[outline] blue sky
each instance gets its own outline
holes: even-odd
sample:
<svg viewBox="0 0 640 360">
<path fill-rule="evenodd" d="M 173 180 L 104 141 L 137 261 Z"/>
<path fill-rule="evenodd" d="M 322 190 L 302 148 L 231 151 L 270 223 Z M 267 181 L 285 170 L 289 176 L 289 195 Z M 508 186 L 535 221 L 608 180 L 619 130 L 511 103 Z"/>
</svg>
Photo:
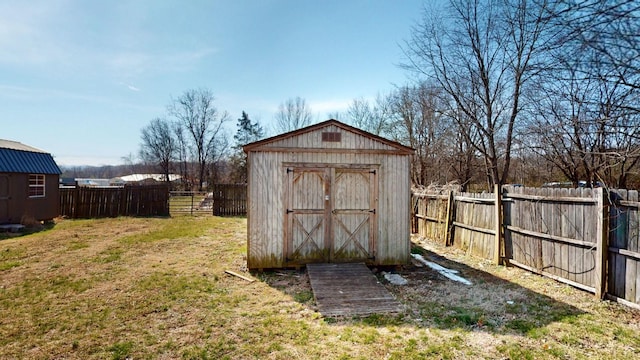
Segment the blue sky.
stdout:
<svg viewBox="0 0 640 360">
<path fill-rule="evenodd" d="M 141 129 L 153 119 L 165 115 L 170 100 L 189 89 L 208 88 L 214 93 L 218 109 L 229 112 L 231 117 L 228 128 L 231 133 L 243 110 L 268 129 L 279 104 L 289 98 L 299 96 L 307 100 L 317 120 L 325 120 L 329 112 L 344 111 L 352 99 L 362 97 L 370 99 L 408 81 L 407 73 L 396 66 L 403 60 L 400 44 L 410 36 L 411 27 L 422 17 L 422 1 L 418 0 L 313 0 L 276 0 L 178 1 L 146 0 L 123 1 L 59 0 L 0 0 L 0 138 L 18 141 L 51 152 L 60 166 L 122 164 L 124 156 L 138 153 Z"/>
</svg>

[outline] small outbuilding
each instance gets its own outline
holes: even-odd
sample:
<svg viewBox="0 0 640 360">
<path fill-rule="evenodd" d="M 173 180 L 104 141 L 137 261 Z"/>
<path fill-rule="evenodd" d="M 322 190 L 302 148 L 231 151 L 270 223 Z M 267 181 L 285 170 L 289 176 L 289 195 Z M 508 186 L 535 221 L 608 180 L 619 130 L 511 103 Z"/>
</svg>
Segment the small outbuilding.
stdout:
<svg viewBox="0 0 640 360">
<path fill-rule="evenodd" d="M 60 171 L 51 154 L 18 142 L 0 139 L 0 224 L 16 223 L 25 223 L 33 221 L 44 221 L 51 220 L 59 215 L 60 209 L 59 180 Z"/>
<path fill-rule="evenodd" d="M 410 188 L 409 165 L 413 149 L 332 119 L 308 127 L 245 145 L 243 149 L 247 153 L 248 181 L 248 225 L 247 264 L 250 269 L 296 267 L 307 263 L 328 262 L 364 262 L 370 265 L 396 265 L 408 263 L 410 256 Z"/>
</svg>

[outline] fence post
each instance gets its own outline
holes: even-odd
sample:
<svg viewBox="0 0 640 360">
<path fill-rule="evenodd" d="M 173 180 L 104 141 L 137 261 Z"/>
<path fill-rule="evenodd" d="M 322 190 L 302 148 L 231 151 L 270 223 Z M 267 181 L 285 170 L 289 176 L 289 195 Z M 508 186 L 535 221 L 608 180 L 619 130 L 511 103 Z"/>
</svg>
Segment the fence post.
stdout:
<svg viewBox="0 0 640 360">
<path fill-rule="evenodd" d="M 78 209 L 79 197 L 80 195 L 78 186 L 76 184 L 76 186 L 72 191 L 72 208 L 70 216 L 72 218 L 77 218 Z"/>
<path fill-rule="evenodd" d="M 449 190 L 448 193 L 447 211 L 446 218 L 445 246 L 449 246 L 453 245 L 453 234 L 454 230 L 453 223 L 455 219 L 454 202 L 455 199 L 453 190 Z"/>
<path fill-rule="evenodd" d="M 502 196 L 501 185 L 495 184 L 494 186 L 495 204 L 494 208 L 495 224 L 494 228 L 495 232 L 494 245 L 493 260 L 494 264 L 499 265 L 501 264 L 501 260 L 502 238 Z"/>
<path fill-rule="evenodd" d="M 608 231 L 609 207 L 605 197 L 606 191 L 602 188 L 598 188 L 594 190 L 594 195 L 596 198 L 597 226 L 596 237 L 596 248 L 595 271 L 595 296 L 600 299 L 604 298 L 606 291 L 606 276 L 607 268 L 608 246 Z"/>
<path fill-rule="evenodd" d="M 411 216 L 410 219 L 411 233 L 413 234 L 417 234 L 416 215 L 416 197 L 412 190 L 411 192 L 410 199 L 410 205 L 411 207 L 410 212 Z"/>
</svg>

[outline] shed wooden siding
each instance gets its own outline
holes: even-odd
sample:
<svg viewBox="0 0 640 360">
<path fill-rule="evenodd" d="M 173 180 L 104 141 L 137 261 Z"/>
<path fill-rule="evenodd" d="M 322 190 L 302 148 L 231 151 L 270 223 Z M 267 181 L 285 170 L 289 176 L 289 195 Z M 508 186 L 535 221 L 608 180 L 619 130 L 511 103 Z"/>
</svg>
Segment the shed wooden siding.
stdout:
<svg viewBox="0 0 640 360">
<path fill-rule="evenodd" d="M 393 151 L 397 149 L 389 145 L 374 139 L 365 137 L 361 135 L 345 131 L 341 128 L 335 125 L 330 125 L 319 131 L 314 131 L 291 137 L 287 137 L 276 141 L 265 144 L 264 148 L 269 148 L 280 149 L 287 148 L 326 149 L 332 149 L 351 150 L 355 149 L 366 150 L 384 150 Z M 332 142 L 322 141 L 322 132 L 340 132 L 342 136 L 341 142 Z"/>
<path fill-rule="evenodd" d="M 19 223 L 27 224 L 35 220 L 40 221 L 54 219 L 59 213 L 59 175 L 61 171 L 50 154 L 38 149 L 15 141 L 0 139 L 0 223 Z M 29 197 L 29 174 L 41 175 L 45 178 L 45 196 Z"/>
<path fill-rule="evenodd" d="M 34 220 L 41 221 L 50 220 L 58 216 L 60 208 L 59 187 L 59 175 L 55 174 L 45 174 L 45 196 L 30 198 L 28 195 L 29 174 L 17 173 L 0 173 L 0 185 L 3 189 L 0 192 L 8 194 L 9 196 L 0 200 L 0 223 L 27 223 Z"/>
<path fill-rule="evenodd" d="M 377 188 L 378 192 L 375 237 L 375 259 L 369 259 L 369 263 L 377 265 L 392 265 L 408 263 L 410 254 L 410 196 L 409 159 L 410 150 L 398 148 L 374 138 L 351 132 L 340 126 L 330 125 L 312 131 L 283 138 L 275 137 L 275 141 L 261 144 L 257 147 L 249 148 L 248 156 L 248 268 L 280 268 L 289 265 L 285 257 L 285 241 L 286 231 L 285 215 L 287 211 L 287 195 L 285 190 L 287 185 L 287 166 L 313 166 L 335 168 L 345 168 L 351 166 L 368 165 L 377 169 Z M 322 142 L 322 132 L 342 132 L 341 142 Z M 321 145 L 333 149 L 325 152 L 320 150 Z M 383 150 L 382 153 L 373 151 L 355 151 L 355 149 L 372 150 Z"/>
</svg>

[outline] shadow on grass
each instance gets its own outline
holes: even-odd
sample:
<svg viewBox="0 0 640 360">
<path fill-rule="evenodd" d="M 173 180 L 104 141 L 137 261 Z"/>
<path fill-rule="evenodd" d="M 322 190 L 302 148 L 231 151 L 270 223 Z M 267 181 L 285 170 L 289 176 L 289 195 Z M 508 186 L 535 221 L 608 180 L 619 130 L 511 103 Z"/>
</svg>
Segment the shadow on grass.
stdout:
<svg viewBox="0 0 640 360">
<path fill-rule="evenodd" d="M 502 271 L 516 271 L 522 276 L 528 287 L 503 279 L 488 272 L 447 258 L 413 243 L 412 253 L 422 255 L 424 259 L 456 272 L 456 274 L 469 281 L 473 285 L 467 285 L 451 280 L 432 268 L 415 263 L 398 267 L 370 267 L 371 270 L 404 307 L 404 312 L 397 314 L 377 314 L 361 317 L 324 317 L 324 321 L 329 324 L 338 324 L 346 321 L 374 327 L 395 326 L 412 326 L 448 330 L 481 331 L 496 334 L 522 334 L 534 339 L 547 336 L 550 332 L 546 327 L 549 323 L 560 322 L 571 323 L 584 312 L 575 307 L 542 293 L 546 291 L 566 291 L 568 285 L 563 285 L 519 269 L 502 268 Z M 291 296 L 296 301 L 313 310 L 317 310 L 306 271 L 283 270 L 262 273 L 259 278 L 271 286 Z M 408 281 L 407 285 L 393 285 L 384 279 L 383 272 L 397 273 Z M 547 284 L 546 290 L 535 288 L 539 284 Z"/>
<path fill-rule="evenodd" d="M 422 326 L 443 329 L 460 329 L 498 333 L 513 333 L 524 334 L 534 338 L 546 336 L 548 331 L 545 327 L 554 322 L 571 322 L 584 312 L 572 305 L 555 299 L 543 292 L 566 290 L 568 285 L 563 285 L 519 269 L 495 268 L 499 271 L 517 271 L 526 286 L 500 278 L 487 271 L 452 260 L 413 243 L 412 253 L 421 255 L 424 259 L 456 272 L 455 274 L 471 282 L 470 286 L 450 279 L 428 266 L 420 266 L 418 262 L 402 267 L 397 272 L 410 282 L 407 286 L 386 285 L 406 307 L 406 316 L 417 322 Z M 544 284 L 552 284 L 551 288 L 537 289 Z"/>
<path fill-rule="evenodd" d="M 43 223 L 36 223 L 32 224 L 24 225 L 24 227 L 15 231 L 8 229 L 0 231 L 0 241 L 2 240 L 14 238 L 51 230 L 55 228 L 55 222 L 51 221 L 47 221 Z"/>
</svg>

